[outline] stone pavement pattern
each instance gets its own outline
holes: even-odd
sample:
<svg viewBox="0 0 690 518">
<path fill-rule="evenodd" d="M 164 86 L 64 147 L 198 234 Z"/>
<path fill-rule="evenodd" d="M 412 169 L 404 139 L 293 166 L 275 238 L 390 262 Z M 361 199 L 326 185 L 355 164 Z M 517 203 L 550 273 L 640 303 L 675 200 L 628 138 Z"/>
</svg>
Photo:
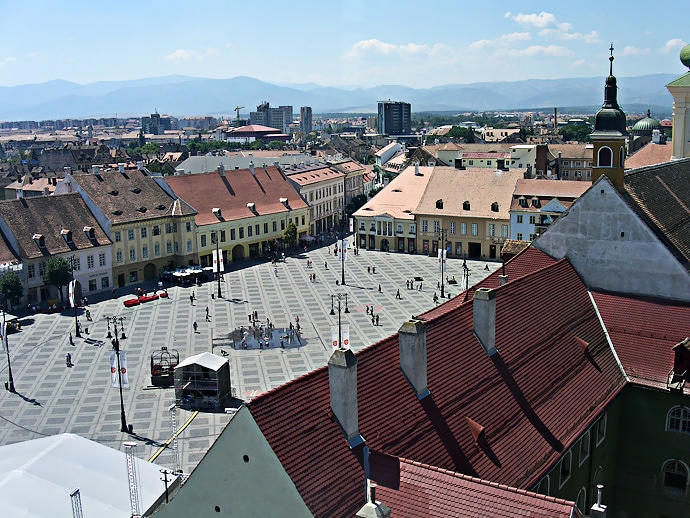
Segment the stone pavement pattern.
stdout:
<svg viewBox="0 0 690 518">
<path fill-rule="evenodd" d="M 335 316 L 330 315 L 332 294 L 347 294 L 350 313 L 341 312 L 341 321 L 350 325 L 351 347 L 357 351 L 396 332 L 404 321 L 434 306 L 433 297 L 440 275 L 435 257 L 365 251 L 356 256 L 350 251 L 345 267 L 345 286 L 335 284 L 341 280 L 341 265 L 325 246 L 291 257 L 277 264 L 277 275 L 270 263 L 243 262 L 224 274 L 221 299 L 217 298 L 217 282 L 209 282 L 194 288 L 170 287 L 168 299 L 161 299 L 126 309 L 121 302 L 132 295 L 127 294 L 88 303 L 93 321 L 88 323 L 82 312 L 78 318 L 89 331 L 71 347 L 68 340 L 75 323 L 72 310 L 53 315 L 37 314 L 22 318 L 23 331 L 8 336 L 16 394 L 0 391 L 0 445 L 69 432 L 121 450 L 123 441 L 136 440 L 136 455 L 149 460 L 170 438 L 169 406 L 174 402 L 174 389 L 150 387 L 150 355 L 164 346 L 178 351 L 181 359 L 206 351 L 228 352 L 233 387 L 238 398 L 245 401 L 326 364 L 332 350 L 330 328 L 338 323 L 337 300 Z M 232 416 L 224 413 L 198 413 L 177 409 L 177 428 L 190 421 L 178 437 L 178 463 L 185 473 L 192 471 Z M 286 348 L 235 350 L 227 338 L 234 328 L 248 325 L 248 313 L 255 311 L 265 324 L 267 316 L 276 328 L 287 328 L 299 315 L 303 345 L 286 343 Z M 105 317 L 122 317 L 127 338 L 119 342 L 126 353 L 130 388 L 123 390 L 127 423 L 133 425 L 134 437 L 121 432 L 119 392 L 110 386 L 109 356 L 111 348 Z M 471 286 L 501 266 L 497 263 L 468 261 Z M 462 260 L 449 259 L 444 274 L 462 281 Z M 158 456 L 155 462 L 172 469 L 175 464 L 171 447 Z M 407 290 L 404 282 L 417 276 L 423 277 L 423 291 Z M 378 327 L 373 325 L 364 308 L 371 305 L 380 318 Z M 0 377 L 7 379 L 7 361 L 5 353 L 0 361 Z M 445 285 L 446 293 L 459 294 L 460 285 Z M 65 367 L 65 354 L 72 354 L 73 368 Z M 192 305 L 188 296 L 194 291 L 196 299 Z M 376 266 L 376 273 L 367 273 L 367 267 Z M 316 283 L 308 280 L 311 273 L 316 273 Z M 307 259 L 313 260 L 313 268 L 307 268 Z M 198 322 L 198 333 L 193 331 L 193 323 Z M 206 306 L 210 313 L 210 321 L 206 321 Z M 395 297 L 398 287 L 402 298 Z"/>
</svg>

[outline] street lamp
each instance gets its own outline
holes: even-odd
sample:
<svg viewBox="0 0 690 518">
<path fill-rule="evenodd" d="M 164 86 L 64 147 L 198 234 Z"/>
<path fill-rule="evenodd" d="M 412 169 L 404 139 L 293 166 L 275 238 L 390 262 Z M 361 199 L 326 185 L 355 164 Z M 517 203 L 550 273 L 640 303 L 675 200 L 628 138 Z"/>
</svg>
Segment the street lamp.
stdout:
<svg viewBox="0 0 690 518">
<path fill-rule="evenodd" d="M 3 342 L 3 347 L 7 353 L 8 373 L 9 378 L 4 387 L 10 392 L 15 393 L 15 389 L 12 371 L 11 368 L 10 354 L 9 349 L 7 333 L 8 332 L 5 318 L 6 304 L 6 293 L 3 289 L 2 298 L 3 296 L 2 314 L 3 312 L 2 334 L 1 338 Z M 11 267 L 8 263 L 2 264 L 3 278 Z"/>
<path fill-rule="evenodd" d="M 438 250 L 438 258 L 439 262 L 441 279 L 440 282 L 440 295 L 442 300 L 444 297 L 444 271 L 447 249 L 446 251 L 445 229 L 441 228 L 439 232 L 440 232 L 441 239 L 440 246 Z"/>
<path fill-rule="evenodd" d="M 81 338 L 81 334 L 80 330 L 77 315 L 76 292 L 76 285 L 74 279 L 74 270 L 75 256 L 73 255 L 69 257 L 70 265 L 70 269 L 71 279 L 70 284 L 72 291 L 72 296 L 70 300 L 74 310 L 75 326 L 75 335 L 77 338 Z"/>
<path fill-rule="evenodd" d="M 222 298 L 221 285 L 221 279 L 220 268 L 221 258 L 219 250 L 219 231 L 217 230 L 211 232 L 212 239 L 215 239 L 216 249 L 216 264 L 217 286 L 217 296 L 219 299 Z"/>
<path fill-rule="evenodd" d="M 123 324 L 124 317 L 106 317 L 108 324 L 112 323 L 114 331 L 114 338 L 112 342 L 114 351 L 116 355 L 117 364 L 118 382 L 121 411 L 121 432 L 128 433 L 132 433 L 132 431 L 127 424 L 123 399 L 122 374 L 120 360 L 120 347 L 117 326 L 119 321 L 122 332 L 122 339 L 126 338 L 124 331 Z"/>
<path fill-rule="evenodd" d="M 344 298 L 344 313 L 350 313 L 347 302 L 347 294 L 338 293 L 338 294 L 331 295 L 331 308 L 330 315 L 335 315 L 335 311 L 336 307 L 334 302 L 337 298 L 338 324 L 338 348 L 343 350 L 342 335 L 341 312 L 342 309 L 341 302 Z"/>
<path fill-rule="evenodd" d="M 346 219 L 346 212 L 344 207 L 341 213 L 342 216 L 340 222 L 340 242 L 338 246 L 339 250 L 339 256 L 341 264 L 341 284 L 344 285 L 346 284 L 345 277 L 345 271 L 344 266 L 346 255 L 346 249 L 344 235 L 344 231 Z"/>
</svg>

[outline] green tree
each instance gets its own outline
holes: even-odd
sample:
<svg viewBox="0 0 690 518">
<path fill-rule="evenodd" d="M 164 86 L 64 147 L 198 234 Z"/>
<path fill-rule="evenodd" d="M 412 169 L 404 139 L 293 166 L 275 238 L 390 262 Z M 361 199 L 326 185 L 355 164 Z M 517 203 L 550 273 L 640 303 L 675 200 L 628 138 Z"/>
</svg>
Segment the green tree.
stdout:
<svg viewBox="0 0 690 518">
<path fill-rule="evenodd" d="M 350 215 L 360 208 L 365 204 L 367 200 L 367 196 L 363 195 L 358 195 L 352 198 L 350 202 L 347 205 L 347 211 Z"/>
<path fill-rule="evenodd" d="M 296 242 L 297 232 L 297 228 L 294 222 L 290 222 L 286 228 L 283 234 L 283 239 L 286 244 L 290 247 L 294 247 Z"/>
<path fill-rule="evenodd" d="M 446 133 L 446 137 L 451 138 L 462 138 L 468 143 L 474 143 L 475 139 L 474 132 L 469 128 L 461 126 L 454 126 Z"/>
<path fill-rule="evenodd" d="M 591 130 L 589 126 L 585 125 L 567 125 L 559 129 L 559 134 L 562 135 L 564 141 L 590 142 L 590 138 Z"/>
<path fill-rule="evenodd" d="M 263 140 L 261 139 L 257 139 L 250 144 L 250 149 L 257 150 L 262 150 L 265 148 L 265 144 Z"/>
<path fill-rule="evenodd" d="M 280 141 L 271 141 L 267 146 L 269 150 L 282 150 L 284 147 L 284 143 Z"/>
<path fill-rule="evenodd" d="M 57 288 L 59 292 L 61 303 L 64 299 L 62 288 L 70 282 L 72 273 L 70 264 L 64 257 L 58 256 L 51 257 L 46 263 L 44 278 L 44 282 Z"/>
<path fill-rule="evenodd" d="M 14 271 L 8 271 L 0 280 L 0 292 L 2 295 L 2 302 L 5 308 L 8 309 L 8 300 L 11 307 L 12 301 L 14 301 L 23 295 L 23 286 L 18 274 Z"/>
</svg>

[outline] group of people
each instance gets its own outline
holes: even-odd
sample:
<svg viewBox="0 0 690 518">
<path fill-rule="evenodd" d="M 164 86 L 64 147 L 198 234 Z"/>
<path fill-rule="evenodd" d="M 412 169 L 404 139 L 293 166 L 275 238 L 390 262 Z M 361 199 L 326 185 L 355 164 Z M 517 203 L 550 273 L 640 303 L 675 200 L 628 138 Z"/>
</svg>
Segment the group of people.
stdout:
<svg viewBox="0 0 690 518">
<path fill-rule="evenodd" d="M 406 288 L 409 290 L 414 290 L 415 288 L 414 283 L 414 279 L 410 279 L 412 280 L 406 280 Z M 423 282 L 419 280 L 419 284 L 417 285 L 417 289 L 418 291 L 422 291 L 423 287 Z"/>
</svg>

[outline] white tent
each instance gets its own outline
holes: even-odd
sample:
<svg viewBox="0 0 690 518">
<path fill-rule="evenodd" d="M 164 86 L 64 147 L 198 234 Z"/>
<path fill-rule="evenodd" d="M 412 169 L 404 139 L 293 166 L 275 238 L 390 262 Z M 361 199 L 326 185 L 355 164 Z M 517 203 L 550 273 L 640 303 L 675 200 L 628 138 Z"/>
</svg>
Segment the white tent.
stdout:
<svg viewBox="0 0 690 518">
<path fill-rule="evenodd" d="M 79 488 L 84 517 L 130 517 L 131 513 L 126 454 L 77 435 L 67 433 L 13 444 L 0 447 L 0 508 L 4 517 L 58 517 L 73 518 L 70 492 Z M 159 470 L 163 467 L 135 457 L 138 486 L 140 491 L 139 504 L 141 513 L 148 511 L 164 494 L 164 487 Z"/>
</svg>

